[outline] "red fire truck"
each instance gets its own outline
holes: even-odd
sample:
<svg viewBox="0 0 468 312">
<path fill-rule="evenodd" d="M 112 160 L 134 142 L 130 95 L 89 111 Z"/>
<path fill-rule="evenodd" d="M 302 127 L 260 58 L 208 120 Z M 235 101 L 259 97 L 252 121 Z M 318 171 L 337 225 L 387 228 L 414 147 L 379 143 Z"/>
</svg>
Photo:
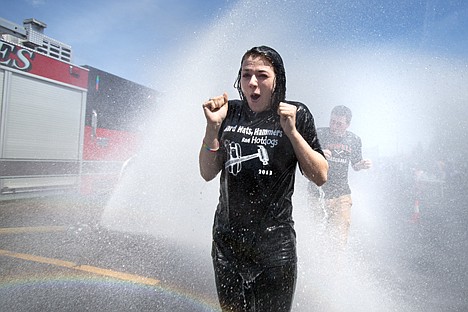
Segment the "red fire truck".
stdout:
<svg viewBox="0 0 468 312">
<path fill-rule="evenodd" d="M 0 44 L 0 200 L 66 192 L 78 192 L 82 194 L 96 194 L 110 191 L 117 181 L 124 162 L 136 153 L 140 136 L 141 116 L 146 116 L 155 104 L 158 93 L 154 90 L 90 66 L 78 66 L 71 63 L 71 49 L 56 44 L 43 35 L 40 43 L 34 43 L 32 39 L 8 40 L 3 35 Z M 0 18 L 0 32 L 14 38 L 37 35 L 32 28 L 21 28 Z M 28 19 L 24 23 L 34 27 L 46 25 L 33 19 Z"/>
</svg>

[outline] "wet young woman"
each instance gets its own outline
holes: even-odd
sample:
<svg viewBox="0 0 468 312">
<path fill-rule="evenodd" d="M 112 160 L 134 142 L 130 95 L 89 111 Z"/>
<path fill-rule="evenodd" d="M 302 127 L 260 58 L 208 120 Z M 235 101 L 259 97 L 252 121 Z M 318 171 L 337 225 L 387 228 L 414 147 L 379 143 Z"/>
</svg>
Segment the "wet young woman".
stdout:
<svg viewBox="0 0 468 312">
<path fill-rule="evenodd" d="M 229 100 L 226 93 L 211 98 L 202 105 L 207 124 L 199 157 L 200 175 L 207 181 L 214 179 L 220 171 L 220 196 L 214 220 L 212 253 L 218 297 L 222 310 L 238 312 L 245 311 L 281 312 L 291 310 L 297 275 L 296 237 L 292 215 L 292 200 L 297 163 L 304 176 L 318 185 L 325 183 L 327 178 L 328 164 L 322 153 L 317 137 L 313 116 L 305 105 L 299 102 L 286 100 L 286 77 L 282 57 L 273 49 L 264 45 L 249 50 L 242 56 L 241 65 L 235 85 L 239 92 L 240 100 Z"/>
</svg>

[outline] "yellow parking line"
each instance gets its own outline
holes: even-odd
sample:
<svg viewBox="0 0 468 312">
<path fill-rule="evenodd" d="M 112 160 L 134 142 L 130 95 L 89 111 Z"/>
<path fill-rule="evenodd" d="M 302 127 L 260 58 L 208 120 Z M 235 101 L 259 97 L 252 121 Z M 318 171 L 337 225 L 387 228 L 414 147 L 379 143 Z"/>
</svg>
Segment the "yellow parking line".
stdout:
<svg viewBox="0 0 468 312">
<path fill-rule="evenodd" d="M 119 279 L 133 282 L 148 285 L 157 285 L 160 281 L 155 279 L 149 278 L 127 273 L 116 271 L 85 265 L 80 265 L 74 269 L 76 269 L 88 272 L 105 276 L 112 277 Z"/>
<path fill-rule="evenodd" d="M 141 284 L 153 286 L 157 285 L 161 282 L 156 279 L 141 276 L 112 270 L 95 267 L 87 265 L 79 265 L 75 263 L 61 260 L 57 259 L 49 258 L 27 254 L 14 252 L 0 249 L 0 256 L 7 256 L 13 258 L 42 263 L 58 266 L 95 274 L 110 277 Z"/>
<path fill-rule="evenodd" d="M 13 234 L 32 233 L 40 233 L 57 232 L 64 231 L 68 228 L 65 226 L 38 226 L 34 227 L 20 227 L 4 228 L 0 228 L 0 234 Z"/>
<path fill-rule="evenodd" d="M 77 265 L 75 263 L 56 259 L 51 258 L 47 258 L 39 256 L 36 256 L 28 254 L 12 252 L 7 250 L 0 250 L 0 255 L 2 255 L 14 258 L 37 262 L 59 266 L 62 267 L 73 268 Z"/>
</svg>

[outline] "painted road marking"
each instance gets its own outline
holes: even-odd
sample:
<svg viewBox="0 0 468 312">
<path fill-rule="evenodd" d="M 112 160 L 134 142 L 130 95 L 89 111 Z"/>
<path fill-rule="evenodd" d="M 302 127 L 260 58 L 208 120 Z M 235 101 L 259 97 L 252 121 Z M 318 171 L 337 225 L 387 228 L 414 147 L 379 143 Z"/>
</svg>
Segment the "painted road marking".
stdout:
<svg viewBox="0 0 468 312">
<path fill-rule="evenodd" d="M 80 265 L 76 263 L 57 259 L 31 255 L 30 254 L 18 253 L 6 250 L 0 250 L 0 255 L 30 261 L 54 265 L 57 266 L 77 270 L 94 274 L 101 275 L 146 285 L 158 285 L 161 281 L 155 279 L 127 273 L 105 269 L 87 265 Z M 39 226 L 35 227 L 24 227 L 0 228 L 0 234 L 11 234 L 34 233 L 40 233 L 66 231 L 67 227 L 63 226 Z"/>
<path fill-rule="evenodd" d="M 14 252 L 0 249 L 0 256 L 5 256 L 13 258 L 53 265 L 95 274 L 114 278 L 141 284 L 153 286 L 157 285 L 161 282 L 157 279 L 149 278 L 133 274 L 106 269 L 96 267 L 87 265 L 80 265 L 76 263 L 57 259 L 44 257 L 21 253 Z"/>
<path fill-rule="evenodd" d="M 157 285 L 161 282 L 156 279 L 141 276 L 97 267 L 86 265 L 80 265 L 76 263 L 57 259 L 31 255 L 30 254 L 18 253 L 6 250 L 0 250 L 0 255 L 24 260 L 36 262 L 58 266 L 104 276 L 115 278 L 123 280 L 151 286 Z M 22 227 L 0 228 L 0 234 L 13 234 L 36 233 L 42 233 L 66 231 L 68 227 L 64 226 L 39 226 L 35 227 Z"/>
<path fill-rule="evenodd" d="M 77 266 L 77 264 L 72 262 L 49 258 L 27 254 L 14 252 L 0 249 L 0 255 L 30 261 L 42 263 L 49 264 L 57 266 L 69 268 L 73 268 Z"/>
</svg>

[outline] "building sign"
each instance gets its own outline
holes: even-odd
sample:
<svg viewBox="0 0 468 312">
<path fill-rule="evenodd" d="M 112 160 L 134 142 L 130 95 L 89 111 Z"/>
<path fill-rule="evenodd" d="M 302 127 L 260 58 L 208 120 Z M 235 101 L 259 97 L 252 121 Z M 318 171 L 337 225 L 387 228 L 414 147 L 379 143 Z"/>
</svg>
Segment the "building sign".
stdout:
<svg viewBox="0 0 468 312">
<path fill-rule="evenodd" d="M 37 52 L 33 50 L 0 40 L 0 64 L 7 67 L 61 82 L 86 89 L 88 84 L 88 70 L 84 68 L 65 62 L 53 58 Z"/>
</svg>

